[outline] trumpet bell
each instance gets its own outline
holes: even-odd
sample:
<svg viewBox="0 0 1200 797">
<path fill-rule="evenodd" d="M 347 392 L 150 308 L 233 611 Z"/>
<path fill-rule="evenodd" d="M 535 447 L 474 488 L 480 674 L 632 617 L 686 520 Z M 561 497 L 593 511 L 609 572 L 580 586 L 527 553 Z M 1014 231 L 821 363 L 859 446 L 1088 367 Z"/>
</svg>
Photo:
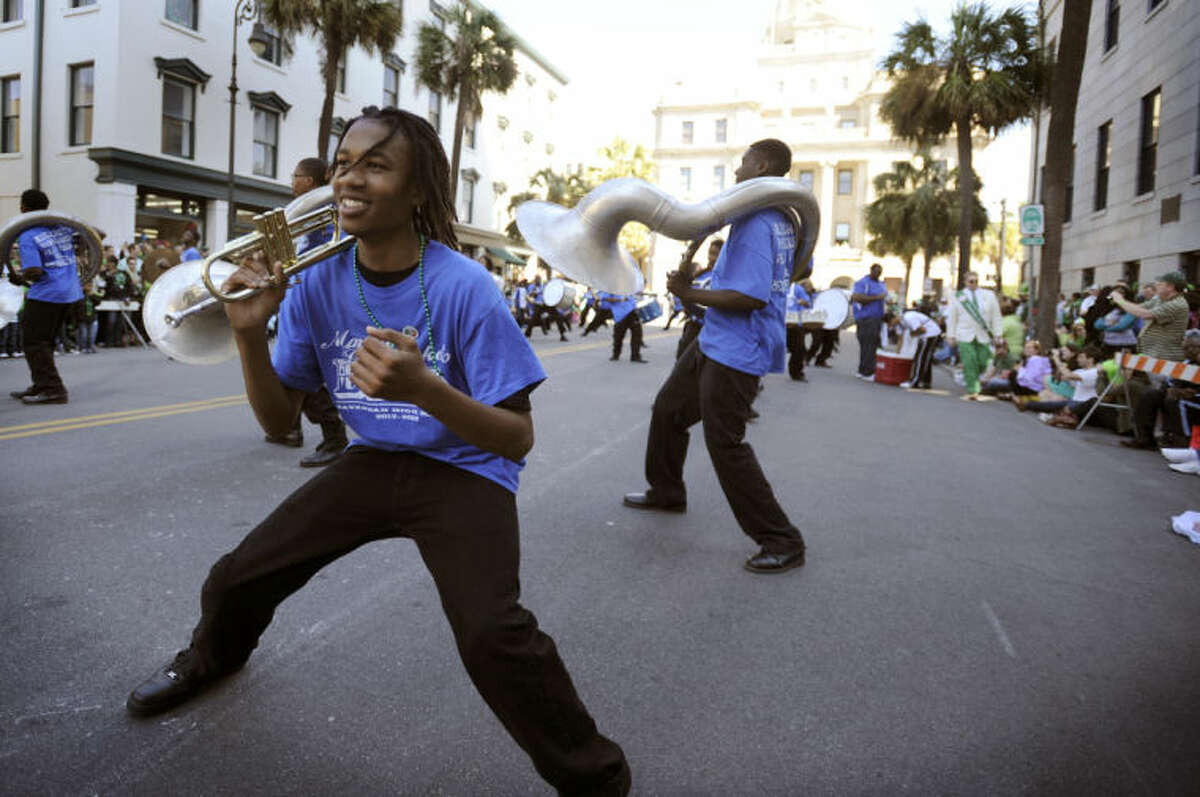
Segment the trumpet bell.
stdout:
<svg viewBox="0 0 1200 797">
<path fill-rule="evenodd" d="M 640 292 L 644 287 L 644 278 L 634 257 L 617 243 L 617 235 L 595 230 L 594 220 L 589 217 L 588 208 L 568 209 L 553 203 L 530 201 L 520 205 L 517 210 L 517 224 L 526 241 L 550 267 L 566 275 L 576 282 L 616 294 L 626 295 Z"/>
<path fill-rule="evenodd" d="M 216 364 L 232 358 L 237 354 L 236 344 L 222 303 L 214 301 L 203 280 L 203 261 L 195 260 L 171 268 L 156 279 L 146 295 L 143 305 L 143 320 L 150 338 L 159 350 L 171 358 L 184 363 L 200 365 Z M 237 270 L 237 266 L 226 261 L 215 261 L 209 271 L 215 283 L 222 283 Z"/>
</svg>

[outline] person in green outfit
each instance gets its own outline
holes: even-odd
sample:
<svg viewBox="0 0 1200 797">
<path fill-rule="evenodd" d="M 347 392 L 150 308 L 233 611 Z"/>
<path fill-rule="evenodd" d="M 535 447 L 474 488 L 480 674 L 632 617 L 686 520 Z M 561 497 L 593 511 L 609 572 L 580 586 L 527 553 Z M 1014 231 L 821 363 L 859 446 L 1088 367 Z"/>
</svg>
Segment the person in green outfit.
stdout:
<svg viewBox="0 0 1200 797">
<path fill-rule="evenodd" d="M 978 273 L 968 271 L 964 287 L 950 297 L 947 319 L 947 343 L 952 346 L 957 345 L 963 368 L 964 385 L 967 391 L 965 398 L 973 401 L 978 398 L 980 390 L 980 375 L 986 368 L 991 358 L 991 343 L 1002 337 L 1001 314 L 994 292 L 979 287 Z"/>
</svg>

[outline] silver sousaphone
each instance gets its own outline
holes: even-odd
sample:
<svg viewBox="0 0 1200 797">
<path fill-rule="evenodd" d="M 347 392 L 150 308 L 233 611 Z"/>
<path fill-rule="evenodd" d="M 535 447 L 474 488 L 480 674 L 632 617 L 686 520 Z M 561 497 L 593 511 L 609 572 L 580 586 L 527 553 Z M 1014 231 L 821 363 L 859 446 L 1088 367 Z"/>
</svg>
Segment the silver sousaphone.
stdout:
<svg viewBox="0 0 1200 797">
<path fill-rule="evenodd" d="M 577 282 L 616 294 L 635 294 L 643 289 L 645 281 L 634 257 L 617 243 L 623 225 L 634 220 L 672 239 L 687 240 L 706 237 L 743 216 L 772 206 L 782 209 L 798 230 L 793 275 L 802 274 L 816 246 L 820 219 L 819 205 L 814 195 L 795 181 L 784 177 L 760 177 L 738 183 L 710 198 L 694 204 L 684 204 L 650 183 L 636 178 L 622 178 L 606 181 L 586 195 L 574 208 L 568 209 L 552 203 L 533 201 L 521 204 L 517 210 L 517 224 L 524 238 L 548 265 Z"/>
<path fill-rule="evenodd" d="M 86 222 L 73 216 L 50 210 L 40 210 L 20 214 L 10 219 L 0 227 L 0 264 L 7 262 L 11 250 L 20 235 L 31 228 L 40 227 L 66 226 L 70 228 L 79 236 L 87 255 L 86 263 L 77 265 L 81 285 L 88 286 L 102 266 L 103 261 L 102 234 Z"/>
</svg>

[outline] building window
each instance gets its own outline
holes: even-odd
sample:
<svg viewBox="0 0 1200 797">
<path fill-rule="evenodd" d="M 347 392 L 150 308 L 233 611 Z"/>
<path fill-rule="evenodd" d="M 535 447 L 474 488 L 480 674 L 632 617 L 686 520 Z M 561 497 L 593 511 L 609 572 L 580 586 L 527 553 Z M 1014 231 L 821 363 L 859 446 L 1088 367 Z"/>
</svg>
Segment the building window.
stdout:
<svg viewBox="0 0 1200 797">
<path fill-rule="evenodd" d="M 279 125 L 279 113 L 261 108 L 254 108 L 254 121 L 253 174 L 274 178 L 276 173 Z"/>
<path fill-rule="evenodd" d="M 1149 0 L 1147 9 L 1148 13 L 1152 11 L 1162 4 L 1166 0 Z"/>
<path fill-rule="evenodd" d="M 1120 7 L 1119 0 L 1107 0 L 1107 9 L 1105 19 L 1105 30 L 1104 47 L 1106 53 L 1117 45 L 1119 34 L 1119 17 Z"/>
<path fill-rule="evenodd" d="M 1081 288 L 1086 289 L 1095 284 L 1095 268 L 1092 267 L 1081 269 Z"/>
<path fill-rule="evenodd" d="M 1159 127 L 1161 112 L 1161 88 L 1157 88 L 1142 98 L 1142 108 L 1140 141 L 1136 193 L 1139 195 L 1154 191 L 1155 179 L 1157 147 L 1159 136 Z"/>
<path fill-rule="evenodd" d="M 714 138 L 716 143 L 726 143 L 727 139 L 727 119 L 722 118 L 715 121 L 715 125 Z"/>
<path fill-rule="evenodd" d="M 383 103 L 385 107 L 398 107 L 399 103 L 398 98 L 399 94 L 400 74 L 400 70 L 396 67 L 384 65 L 383 90 Z"/>
<path fill-rule="evenodd" d="M 195 85 L 164 77 L 163 83 L 162 137 L 161 144 L 162 153 L 189 158 L 194 158 L 194 131 Z"/>
<path fill-rule="evenodd" d="M 0 152 L 7 153 L 20 152 L 20 77 L 14 76 L 0 79 Z"/>
<path fill-rule="evenodd" d="M 1076 146 L 1072 145 L 1070 161 L 1068 168 L 1065 193 L 1065 204 L 1063 216 L 1064 223 L 1071 221 L 1072 215 L 1074 184 L 1075 166 L 1075 158 Z"/>
<path fill-rule="evenodd" d="M 89 63 L 70 66 L 70 105 L 71 111 L 69 123 L 69 145 L 73 146 L 90 144 L 92 139 L 93 98 L 94 80 L 94 64 Z"/>
<path fill-rule="evenodd" d="M 89 6 L 96 4 L 97 0 L 72 0 L 71 5 L 72 8 L 77 8 Z"/>
<path fill-rule="evenodd" d="M 841 78 L 841 86 L 843 90 L 849 89 L 849 79 L 846 75 Z"/>
<path fill-rule="evenodd" d="M 839 169 L 837 175 L 837 193 L 841 195 L 851 195 L 853 187 L 853 171 L 850 169 Z"/>
<path fill-rule="evenodd" d="M 463 213 L 463 221 L 468 224 L 473 224 L 473 218 L 475 199 L 475 190 L 478 178 L 477 173 L 466 171 L 462 174 L 461 193 Z"/>
<path fill-rule="evenodd" d="M 2 22 L 8 22 L 18 21 L 23 18 L 23 0 L 3 0 L 3 9 Z"/>
<path fill-rule="evenodd" d="M 680 183 L 681 187 L 684 192 L 690 192 L 692 187 L 692 169 L 689 167 L 680 167 Z"/>
<path fill-rule="evenodd" d="M 682 143 L 687 144 L 692 144 L 694 136 L 694 126 L 692 121 L 684 121 L 682 124 Z"/>
<path fill-rule="evenodd" d="M 442 94 L 431 89 L 429 93 L 428 120 L 435 130 L 440 134 L 440 122 L 442 114 Z"/>
<path fill-rule="evenodd" d="M 857 120 L 849 118 L 839 119 L 839 128 L 844 129 L 851 129 L 857 127 Z"/>
<path fill-rule="evenodd" d="M 1098 127 L 1096 182 L 1094 200 L 1094 210 L 1103 210 L 1107 204 L 1108 182 L 1111 163 L 1111 130 L 1112 124 L 1111 120 Z"/>
<path fill-rule="evenodd" d="M 279 66 L 282 64 L 283 52 L 283 45 L 281 37 L 272 29 L 264 25 L 263 31 L 267 44 L 260 58 L 274 65 Z"/>
<path fill-rule="evenodd" d="M 835 244 L 849 244 L 850 240 L 850 224 L 847 222 L 840 222 L 835 224 Z"/>
<path fill-rule="evenodd" d="M 715 191 L 719 192 L 724 190 L 725 186 L 725 165 L 718 165 L 713 167 L 713 187 Z"/>
<path fill-rule="evenodd" d="M 814 183 L 814 172 L 811 170 L 801 170 L 798 175 L 798 181 L 801 187 L 812 192 Z"/>
<path fill-rule="evenodd" d="M 1133 260 L 1131 261 L 1125 261 L 1122 266 L 1122 278 L 1126 285 L 1131 287 L 1140 282 L 1140 260 Z"/>
<path fill-rule="evenodd" d="M 197 28 L 197 12 L 198 0 L 166 0 L 164 15 L 167 20 L 195 30 Z"/>
</svg>

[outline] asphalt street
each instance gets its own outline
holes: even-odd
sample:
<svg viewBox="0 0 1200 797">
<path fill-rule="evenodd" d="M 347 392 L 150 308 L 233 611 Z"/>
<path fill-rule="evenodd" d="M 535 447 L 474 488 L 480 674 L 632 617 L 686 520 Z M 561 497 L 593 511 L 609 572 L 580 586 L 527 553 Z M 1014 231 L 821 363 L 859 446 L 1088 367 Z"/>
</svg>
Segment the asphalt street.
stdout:
<svg viewBox="0 0 1200 797">
<path fill-rule="evenodd" d="M 697 433 L 688 463 L 689 511 L 668 516 L 622 508 L 621 493 L 640 488 L 650 404 L 674 357 L 675 331 L 654 330 L 645 365 L 608 361 L 607 338 L 533 338 L 551 379 L 533 395 L 537 439 L 520 487 L 523 600 L 552 636 L 597 724 L 627 751 L 637 795 L 1180 795 L 1200 794 L 1200 548 L 1169 531 L 1169 515 L 1200 507 L 1200 479 L 1170 472 L 1157 454 L 1124 450 L 1108 432 L 1051 430 L 1009 405 L 963 403 L 945 371 L 936 372 L 934 394 L 916 395 L 851 377 L 857 346 L 848 334 L 831 370 L 811 369 L 808 384 L 770 376 L 748 435 L 777 494 L 808 540 L 807 566 L 769 578 L 741 570 L 754 547 L 736 526 Z M 281 607 L 246 669 L 195 701 L 158 719 L 135 721 L 122 708 L 127 691 L 187 643 L 207 568 L 311 474 L 296 465 L 319 437 L 307 422 L 305 450 L 266 445 L 244 400 L 238 365 L 195 367 L 168 362 L 154 351 L 120 350 L 59 358 L 71 404 L 29 408 L 5 397 L 0 405 L 2 568 L 0 572 L 0 793 L 15 795 L 539 795 L 551 793 L 476 694 L 459 662 L 430 578 L 408 540 L 374 543 L 331 565 Z M 29 383 L 23 360 L 0 360 L 0 388 L 7 393 Z"/>
</svg>

